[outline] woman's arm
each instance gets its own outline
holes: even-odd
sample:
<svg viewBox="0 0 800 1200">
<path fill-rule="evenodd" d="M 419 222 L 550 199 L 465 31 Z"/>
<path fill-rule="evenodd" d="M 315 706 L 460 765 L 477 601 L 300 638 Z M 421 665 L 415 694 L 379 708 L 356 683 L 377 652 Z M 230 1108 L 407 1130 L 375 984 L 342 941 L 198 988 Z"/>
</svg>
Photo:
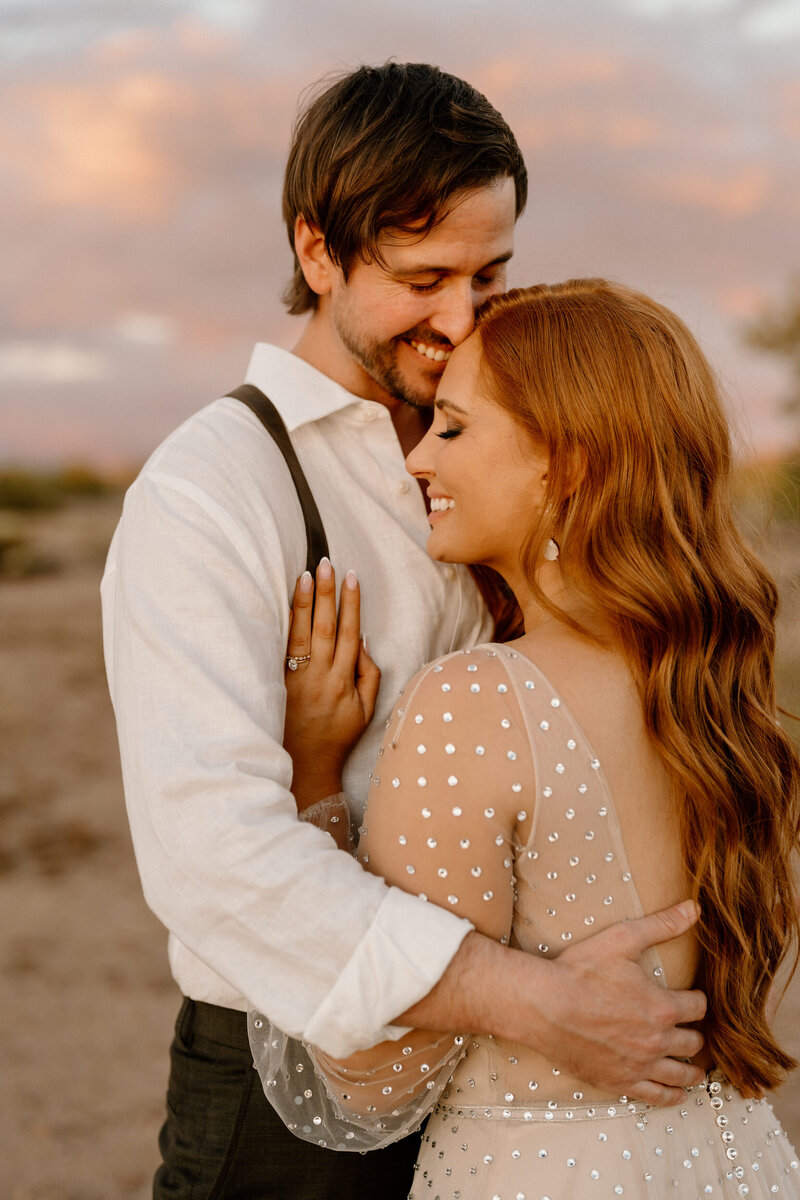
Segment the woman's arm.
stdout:
<svg viewBox="0 0 800 1200">
<path fill-rule="evenodd" d="M 459 654 L 424 669 L 400 696 L 380 751 L 369 796 L 359 851 L 361 864 L 394 885 L 468 919 L 478 933 L 501 944 L 509 941 L 515 896 L 514 860 L 527 839 L 532 823 L 535 788 L 533 758 L 519 707 L 499 658 L 480 652 Z M 386 1042 L 340 1062 L 351 1070 L 397 1070 L 397 1043 Z M 423 1047 L 437 1041 L 437 1034 L 415 1032 L 416 1044 Z"/>
<path fill-rule="evenodd" d="M 474 690 L 478 671 L 468 656 L 458 656 L 442 668 L 426 668 L 398 703 L 379 755 L 369 800 L 360 856 L 364 865 L 405 889 L 469 918 L 485 936 L 507 941 L 513 909 L 513 860 L 522 825 L 530 826 L 529 813 L 522 808 L 533 795 L 531 766 L 515 700 L 496 689 L 496 680 L 484 677 L 485 696 Z M 418 1030 L 341 1060 L 284 1041 L 265 1025 L 251 1027 L 254 1055 L 269 1098 L 295 1133 L 352 1149 L 373 1148 L 404 1135 L 417 1125 L 438 1097 L 463 1052 L 464 1036 Z"/>
</svg>

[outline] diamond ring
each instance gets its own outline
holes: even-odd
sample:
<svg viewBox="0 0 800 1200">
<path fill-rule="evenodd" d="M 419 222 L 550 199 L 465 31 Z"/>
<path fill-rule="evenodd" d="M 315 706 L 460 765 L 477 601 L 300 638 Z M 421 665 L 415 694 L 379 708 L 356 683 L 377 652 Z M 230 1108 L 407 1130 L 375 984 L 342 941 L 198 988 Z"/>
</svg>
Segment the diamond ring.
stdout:
<svg viewBox="0 0 800 1200">
<path fill-rule="evenodd" d="M 305 655 L 287 656 L 286 660 L 286 664 L 289 670 L 296 671 L 298 667 L 301 663 L 308 662 L 311 658 L 311 654 Z"/>
</svg>

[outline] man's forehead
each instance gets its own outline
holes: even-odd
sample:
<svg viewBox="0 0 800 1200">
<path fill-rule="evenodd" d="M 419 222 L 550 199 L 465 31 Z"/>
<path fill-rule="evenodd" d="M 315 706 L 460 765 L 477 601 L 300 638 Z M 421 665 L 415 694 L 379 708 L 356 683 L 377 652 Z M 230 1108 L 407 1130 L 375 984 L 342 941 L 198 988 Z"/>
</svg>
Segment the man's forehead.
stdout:
<svg viewBox="0 0 800 1200">
<path fill-rule="evenodd" d="M 507 260 L 511 256 L 513 231 L 516 219 L 516 198 L 514 182 L 509 176 L 492 184 L 461 192 L 447 200 L 439 211 L 422 216 L 404 228 L 386 227 L 380 233 L 377 240 L 378 255 L 388 264 L 413 262 L 415 271 L 436 270 L 443 265 L 442 254 L 451 255 L 461 249 L 473 257 L 485 247 L 486 251 L 483 265 Z"/>
</svg>

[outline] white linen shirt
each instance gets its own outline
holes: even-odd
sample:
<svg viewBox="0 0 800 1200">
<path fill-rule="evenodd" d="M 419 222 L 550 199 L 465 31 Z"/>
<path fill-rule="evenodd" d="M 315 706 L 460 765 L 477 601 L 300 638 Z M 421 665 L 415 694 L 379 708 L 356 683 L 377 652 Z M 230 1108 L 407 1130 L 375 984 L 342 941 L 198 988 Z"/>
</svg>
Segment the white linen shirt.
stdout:
<svg viewBox="0 0 800 1200">
<path fill-rule="evenodd" d="M 403 1031 L 389 1023 L 436 984 L 470 927 L 468 922 L 370 876 L 318 829 L 298 820 L 290 788 L 291 762 L 281 745 L 285 710 L 284 665 L 290 598 L 297 576 L 305 569 L 306 541 L 302 511 L 283 457 L 256 417 L 240 401 L 224 397 L 192 416 L 155 451 L 126 497 L 102 584 L 106 664 L 119 735 L 126 801 L 146 901 L 169 931 L 169 957 L 174 978 L 186 996 L 235 1009 L 257 1008 L 288 1033 L 341 1056 Z M 466 567 L 433 563 L 424 551 L 429 529 L 421 490 L 407 475 L 389 411 L 378 403 L 360 400 L 293 354 L 259 343 L 246 378 L 269 395 L 286 423 L 322 517 L 338 579 L 353 568 L 362 586 L 362 628 L 383 675 L 374 721 L 348 761 L 344 784 L 358 811 L 362 809 L 380 738 L 398 691 L 424 662 L 491 636 L 491 622 Z"/>
</svg>

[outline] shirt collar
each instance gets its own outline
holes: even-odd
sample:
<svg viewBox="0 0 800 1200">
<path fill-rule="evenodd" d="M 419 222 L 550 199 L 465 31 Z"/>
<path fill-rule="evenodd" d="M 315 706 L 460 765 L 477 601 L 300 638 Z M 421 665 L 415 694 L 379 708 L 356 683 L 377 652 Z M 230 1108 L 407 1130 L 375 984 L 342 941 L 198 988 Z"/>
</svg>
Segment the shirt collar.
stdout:
<svg viewBox="0 0 800 1200">
<path fill-rule="evenodd" d="M 320 419 L 355 403 L 383 408 L 375 402 L 365 401 L 351 393 L 305 361 L 288 351 L 270 344 L 256 343 L 246 375 L 246 382 L 256 386 L 267 395 L 277 409 L 290 432 L 307 423 Z"/>
</svg>

